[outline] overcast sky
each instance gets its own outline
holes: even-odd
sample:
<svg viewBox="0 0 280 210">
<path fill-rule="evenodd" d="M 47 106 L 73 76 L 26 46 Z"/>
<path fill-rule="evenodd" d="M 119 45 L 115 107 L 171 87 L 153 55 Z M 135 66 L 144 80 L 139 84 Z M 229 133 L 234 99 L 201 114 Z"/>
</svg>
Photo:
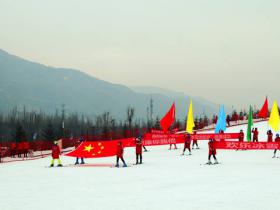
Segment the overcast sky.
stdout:
<svg viewBox="0 0 280 210">
<path fill-rule="evenodd" d="M 280 102 L 279 86 L 280 82 L 280 0 L 274 0 L 140 0 L 45 0 L 0 0 L 0 48 L 26 59 L 57 67 L 67 67 L 79 69 L 98 78 L 115 83 L 131 86 L 155 86 L 184 92 L 190 95 L 203 97 L 220 104 L 222 103 L 230 106 L 247 108 L 250 103 L 261 106 L 267 94 L 270 100 L 276 99 Z"/>
</svg>

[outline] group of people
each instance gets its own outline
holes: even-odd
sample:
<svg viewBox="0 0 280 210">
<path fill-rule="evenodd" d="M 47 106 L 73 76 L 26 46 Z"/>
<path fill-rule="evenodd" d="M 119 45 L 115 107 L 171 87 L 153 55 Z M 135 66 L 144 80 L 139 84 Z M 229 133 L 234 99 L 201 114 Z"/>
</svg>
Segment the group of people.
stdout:
<svg viewBox="0 0 280 210">
<path fill-rule="evenodd" d="M 143 149 L 142 149 L 143 147 L 145 151 L 147 151 L 145 147 L 143 146 L 142 139 L 143 138 L 139 137 L 135 139 L 135 147 L 136 161 L 136 165 L 144 163 L 142 161 L 142 155 Z M 121 160 L 123 164 L 123 167 L 127 167 L 127 165 L 123 157 L 124 152 L 124 148 L 122 143 L 120 140 L 117 145 L 116 162 L 116 163 L 115 167 L 119 167 L 119 160 Z"/>
<path fill-rule="evenodd" d="M 214 164 L 218 164 L 218 161 L 216 157 L 217 152 L 216 149 L 216 141 L 214 138 L 210 138 L 208 144 L 208 160 L 207 164 L 212 164 L 211 160 L 212 156 L 214 160 Z M 141 136 L 137 138 L 136 137 L 135 142 L 136 165 L 144 163 L 143 162 L 142 154 L 144 145 L 143 144 Z M 120 167 L 119 161 L 121 160 L 123 164 L 123 167 L 127 167 L 127 165 L 125 161 L 123 156 L 124 154 L 124 147 L 121 141 L 120 140 L 117 144 L 116 153 L 116 163 L 115 167 Z M 190 156 L 191 154 L 191 144 L 193 140 L 192 148 L 193 150 L 195 145 L 197 149 L 199 149 L 197 141 L 197 139 L 191 139 L 191 136 L 188 132 L 185 136 L 185 139 L 183 151 L 182 155 L 184 155 L 186 150 L 188 150 Z M 54 165 L 54 160 L 57 159 L 58 161 L 58 166 L 62 166 L 59 156 L 60 154 L 60 149 L 56 141 L 54 144 L 52 148 L 52 158 L 53 158 L 50 166 L 53 167 Z M 259 133 L 257 128 L 252 129 L 253 137 L 253 142 L 258 142 L 258 135 Z M 273 134 L 271 130 L 270 129 L 267 133 L 267 141 L 269 142 L 273 142 Z M 244 134 L 243 130 L 240 130 L 238 138 L 239 142 L 244 142 Z M 83 164 L 85 163 L 83 158 L 81 158 L 77 157 L 76 160 L 75 165 L 77 164 Z M 276 134 L 275 142 L 279 142 L 280 144 L 280 139 L 279 134 Z M 78 145 L 77 146 L 84 141 L 81 137 Z M 275 149 L 273 158 L 275 157 L 277 150 Z M 175 145 L 175 149 L 177 149 L 176 144 Z M 79 163 L 79 159 L 81 159 L 81 162 Z M 170 150 L 171 148 L 171 143 L 170 145 Z M 145 150 L 146 152 L 146 148 L 144 148 Z"/>
<path fill-rule="evenodd" d="M 190 135 L 187 132 L 185 140 L 183 154 L 181 155 L 184 155 L 185 150 L 188 149 L 189 151 L 189 155 L 191 155 L 191 149 L 194 149 L 196 145 L 196 149 L 200 149 L 198 145 L 198 140 L 196 139 L 191 140 L 191 139 Z M 172 145 L 174 145 L 174 149 L 178 149 L 176 144 L 174 143 L 175 144 L 170 144 L 169 146 L 169 150 L 173 149 L 172 148 Z M 196 134 L 196 131 L 194 131 L 194 134 Z M 191 142 L 192 140 L 192 148 L 191 146 Z"/>
<path fill-rule="evenodd" d="M 253 128 L 252 130 L 253 136 L 253 142 L 258 142 L 258 139 L 259 133 L 257 128 Z M 268 130 L 267 133 L 267 142 L 273 142 L 273 134 L 271 130 Z M 240 130 L 239 135 L 239 142 L 244 142 L 244 134 L 243 130 Z M 279 134 L 276 134 L 276 136 L 274 140 L 274 142 L 279 143 L 280 143 L 280 139 Z M 275 149 L 273 154 L 273 158 L 277 157 L 276 156 L 277 149 Z"/>
<path fill-rule="evenodd" d="M 14 158 L 15 158 L 17 154 L 18 158 L 24 157 L 28 157 L 28 156 L 30 149 L 30 145 L 28 141 L 23 141 L 18 143 L 12 142 L 10 147 L 11 151 L 11 157 Z"/>
</svg>

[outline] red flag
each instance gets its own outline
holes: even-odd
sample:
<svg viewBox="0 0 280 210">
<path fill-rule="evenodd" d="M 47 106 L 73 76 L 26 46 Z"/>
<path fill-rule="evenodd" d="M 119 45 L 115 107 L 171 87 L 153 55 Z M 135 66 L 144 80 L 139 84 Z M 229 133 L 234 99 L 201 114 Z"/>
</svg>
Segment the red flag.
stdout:
<svg viewBox="0 0 280 210">
<path fill-rule="evenodd" d="M 259 112 L 258 115 L 259 118 L 267 118 L 268 116 L 268 102 L 267 97 L 263 105 L 263 106 Z"/>
<path fill-rule="evenodd" d="M 123 139 L 111 141 L 104 141 L 88 142 L 84 142 L 79 145 L 79 147 L 72 151 L 64 155 L 67 155 L 65 156 L 77 157 L 90 158 L 94 158 L 107 157 L 116 155 L 117 149 L 117 144 L 120 140 L 122 142 L 124 147 L 130 147 L 135 145 L 135 141 L 134 138 L 130 138 L 126 139 Z"/>
<path fill-rule="evenodd" d="M 162 128 L 165 132 L 168 131 L 169 127 L 174 123 L 175 119 L 175 103 L 173 103 L 170 109 L 164 117 L 160 120 L 160 124 Z"/>
</svg>

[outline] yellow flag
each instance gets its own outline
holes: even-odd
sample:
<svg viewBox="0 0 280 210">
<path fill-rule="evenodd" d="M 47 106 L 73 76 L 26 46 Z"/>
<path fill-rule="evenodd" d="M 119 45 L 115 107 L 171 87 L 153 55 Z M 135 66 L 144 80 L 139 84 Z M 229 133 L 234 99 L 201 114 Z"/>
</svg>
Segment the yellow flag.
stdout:
<svg viewBox="0 0 280 210">
<path fill-rule="evenodd" d="M 187 132 L 191 134 L 192 134 L 193 130 L 193 129 L 195 126 L 194 122 L 193 113 L 192 101 L 191 99 L 188 113 L 188 115 L 186 129 Z"/>
<path fill-rule="evenodd" d="M 279 124 L 280 120 L 278 106 L 276 101 L 275 101 L 272 108 L 269 120 L 268 122 L 271 127 L 274 131 L 278 131 L 279 129 Z"/>
</svg>

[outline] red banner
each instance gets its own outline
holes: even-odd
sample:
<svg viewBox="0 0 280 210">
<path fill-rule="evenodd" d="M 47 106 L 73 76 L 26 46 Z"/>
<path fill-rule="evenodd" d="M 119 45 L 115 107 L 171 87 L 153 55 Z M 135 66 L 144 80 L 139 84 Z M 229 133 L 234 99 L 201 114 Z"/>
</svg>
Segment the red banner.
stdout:
<svg viewBox="0 0 280 210">
<path fill-rule="evenodd" d="M 122 139 L 110 141 L 90 141 L 84 142 L 77 148 L 71 152 L 66 154 L 66 156 L 78 157 L 91 158 L 95 158 L 112 156 L 116 155 L 117 142 L 122 141 L 124 147 L 135 147 L 135 138 L 128 138 L 126 139 Z M 185 134 L 175 134 L 160 132 L 155 132 L 151 133 L 146 133 L 143 137 L 143 146 L 154 146 L 174 144 L 179 144 L 185 142 Z M 238 138 L 238 133 L 230 133 L 228 134 L 199 134 L 191 135 L 192 139 L 203 140 L 209 140 L 209 138 L 222 139 L 231 139 Z"/>
<path fill-rule="evenodd" d="M 201 134 L 191 134 L 191 139 L 194 140 L 192 139 L 199 140 L 209 140 L 210 138 L 213 139 L 213 138 L 217 140 L 218 139 L 238 139 L 239 135 L 239 133 L 226 133 L 222 134 L 208 133 L 205 133 Z"/>
<path fill-rule="evenodd" d="M 230 141 L 226 141 L 224 142 L 217 142 L 215 143 L 216 149 L 235 150 L 239 149 L 242 150 L 271 150 L 280 149 L 280 143 L 270 142 L 242 142 Z"/>
<path fill-rule="evenodd" d="M 150 133 L 146 133 L 143 138 L 143 145 L 146 146 L 151 146 L 166 145 L 178 143 L 183 143 L 185 140 L 185 134 L 172 134 Z"/>
</svg>

